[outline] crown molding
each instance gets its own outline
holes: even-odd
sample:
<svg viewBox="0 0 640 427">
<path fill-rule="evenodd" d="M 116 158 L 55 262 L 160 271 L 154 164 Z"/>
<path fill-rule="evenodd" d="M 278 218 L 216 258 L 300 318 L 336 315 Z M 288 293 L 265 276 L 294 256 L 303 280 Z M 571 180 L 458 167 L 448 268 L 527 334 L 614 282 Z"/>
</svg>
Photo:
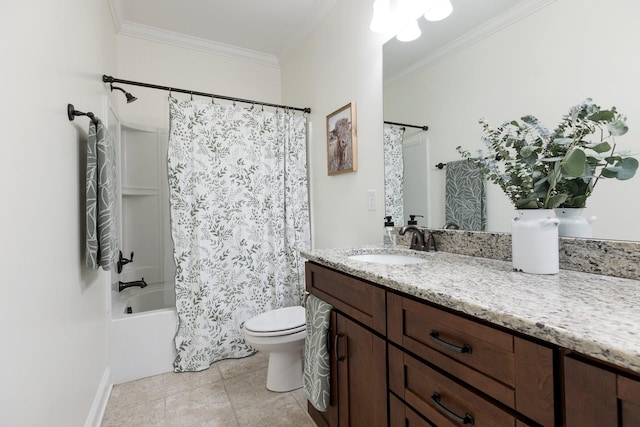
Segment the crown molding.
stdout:
<svg viewBox="0 0 640 427">
<path fill-rule="evenodd" d="M 287 43 L 278 55 L 280 64 L 284 64 L 292 54 L 311 33 L 324 18 L 334 6 L 337 2 L 337 0 L 317 0 L 305 17 L 299 24 Z"/>
<path fill-rule="evenodd" d="M 119 1 L 113 0 L 109 0 L 109 4 L 116 33 L 119 33 L 122 26 L 124 20 L 123 15 L 121 4 Z"/>
<path fill-rule="evenodd" d="M 277 56 L 218 42 L 131 22 L 124 19 L 121 3 L 117 0 L 109 0 L 110 7 L 115 29 L 118 34 L 167 44 L 185 48 L 192 49 L 267 66 L 278 68 L 292 53 L 312 31 L 334 6 L 338 0 L 319 0 L 314 3 L 310 11 L 299 24 L 286 45 Z"/>
<path fill-rule="evenodd" d="M 529 0 L 521 3 L 504 13 L 490 20 L 473 30 L 465 34 L 420 60 L 410 65 L 400 72 L 385 79 L 384 84 L 387 85 L 409 78 L 421 70 L 428 68 L 465 49 L 516 22 L 548 6 L 557 0 Z"/>
<path fill-rule="evenodd" d="M 264 53 L 227 44 L 216 42 L 202 38 L 190 36 L 175 32 L 164 30 L 149 26 L 124 21 L 120 27 L 119 34 L 163 43 L 176 46 L 205 52 L 245 61 L 253 62 L 262 65 L 279 68 L 278 58 L 274 55 Z"/>
<path fill-rule="evenodd" d="M 124 19 L 120 1 L 116 0 L 109 0 L 110 7 L 115 29 L 118 34 L 167 44 L 171 45 L 205 52 L 240 60 L 247 61 L 276 68 L 279 68 L 278 58 L 274 55 L 269 54 L 209 40 L 153 27 L 130 22 Z"/>
</svg>

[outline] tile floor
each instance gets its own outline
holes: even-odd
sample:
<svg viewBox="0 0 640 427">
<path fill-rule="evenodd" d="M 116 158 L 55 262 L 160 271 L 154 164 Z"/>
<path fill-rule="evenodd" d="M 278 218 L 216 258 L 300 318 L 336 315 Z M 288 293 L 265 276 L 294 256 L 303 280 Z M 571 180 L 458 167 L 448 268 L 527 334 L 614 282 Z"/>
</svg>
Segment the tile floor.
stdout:
<svg viewBox="0 0 640 427">
<path fill-rule="evenodd" d="M 151 426 L 172 427 L 211 426 L 237 427 L 264 426 L 277 426 L 314 427 L 315 424 L 308 415 L 306 409 L 306 397 L 302 389 L 286 393 L 275 393 L 266 389 L 267 356 L 261 353 L 242 359 L 224 360 L 215 363 L 206 371 L 191 373 L 167 373 L 114 386 L 105 413 L 101 427 Z"/>
</svg>

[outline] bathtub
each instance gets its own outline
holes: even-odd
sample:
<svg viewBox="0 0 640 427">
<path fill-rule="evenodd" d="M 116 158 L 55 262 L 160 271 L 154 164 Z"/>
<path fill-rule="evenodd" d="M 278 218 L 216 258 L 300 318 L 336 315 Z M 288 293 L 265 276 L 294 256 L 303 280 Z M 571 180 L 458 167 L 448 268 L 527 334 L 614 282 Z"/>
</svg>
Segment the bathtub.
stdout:
<svg viewBox="0 0 640 427">
<path fill-rule="evenodd" d="M 112 383 L 117 384 L 172 371 L 176 352 L 174 343 L 177 321 L 175 305 L 175 290 L 172 282 L 150 284 L 145 288 L 129 288 L 118 293 L 117 283 L 111 287 L 111 313 L 108 327 L 109 353 L 109 364 L 111 372 Z"/>
</svg>

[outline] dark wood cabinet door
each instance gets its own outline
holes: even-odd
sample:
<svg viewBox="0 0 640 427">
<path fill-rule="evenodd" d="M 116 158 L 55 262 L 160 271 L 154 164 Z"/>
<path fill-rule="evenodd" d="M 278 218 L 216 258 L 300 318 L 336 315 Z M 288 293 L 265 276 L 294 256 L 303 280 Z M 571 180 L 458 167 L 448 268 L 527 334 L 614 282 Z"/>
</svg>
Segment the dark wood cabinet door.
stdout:
<svg viewBox="0 0 640 427">
<path fill-rule="evenodd" d="M 337 328 L 334 343 L 334 355 L 336 359 L 338 382 L 338 407 L 339 425 L 344 427 L 348 426 L 355 427 L 365 426 L 370 427 L 387 426 L 387 393 L 386 370 L 386 345 L 384 340 L 357 323 L 345 317 L 337 314 Z"/>
<path fill-rule="evenodd" d="M 607 370 L 588 364 L 570 357 L 564 357 L 565 394 L 565 407 L 566 427 L 587 427 L 591 426 L 598 427 L 618 425 L 618 416 L 616 384 L 616 374 Z"/>
<path fill-rule="evenodd" d="M 620 416 L 621 426 L 640 426 L 640 381 L 621 375 L 617 375 L 617 395 L 619 400 Z"/>
</svg>

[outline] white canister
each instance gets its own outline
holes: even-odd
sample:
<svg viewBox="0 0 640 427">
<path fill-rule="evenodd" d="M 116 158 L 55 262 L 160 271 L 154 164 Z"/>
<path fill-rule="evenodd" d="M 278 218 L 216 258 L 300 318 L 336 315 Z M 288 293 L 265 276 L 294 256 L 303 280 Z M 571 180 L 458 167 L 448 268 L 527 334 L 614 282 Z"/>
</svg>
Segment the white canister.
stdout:
<svg viewBox="0 0 640 427">
<path fill-rule="evenodd" d="M 556 216 L 560 221 L 558 228 L 558 234 L 562 237 L 569 237 L 592 238 L 592 223 L 598 218 L 595 216 L 585 217 L 584 214 L 585 208 L 556 208 L 555 211 Z"/>
<path fill-rule="evenodd" d="M 559 267 L 558 219 L 554 217 L 554 212 L 550 209 L 517 209 L 517 215 L 512 221 L 512 260 L 514 270 L 535 274 L 558 274 Z"/>
</svg>

